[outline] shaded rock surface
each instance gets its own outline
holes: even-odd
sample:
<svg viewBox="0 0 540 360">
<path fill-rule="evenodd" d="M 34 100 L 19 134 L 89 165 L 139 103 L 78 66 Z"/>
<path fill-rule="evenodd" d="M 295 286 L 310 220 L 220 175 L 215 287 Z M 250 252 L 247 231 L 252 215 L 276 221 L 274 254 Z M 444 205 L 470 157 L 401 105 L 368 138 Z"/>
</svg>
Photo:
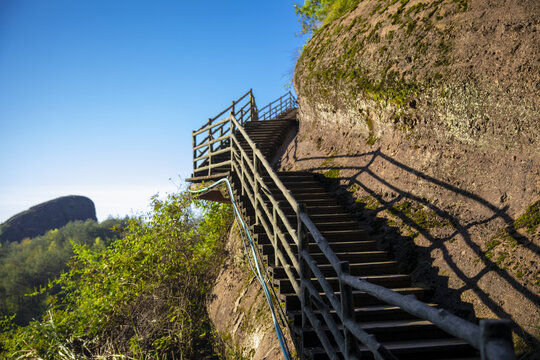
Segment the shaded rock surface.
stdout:
<svg viewBox="0 0 540 360">
<path fill-rule="evenodd" d="M 7 242 L 20 241 L 25 238 L 30 238 L 41 235 L 52 229 L 60 228 L 72 221 L 80 220 L 84 221 L 90 219 L 97 221 L 95 206 L 92 200 L 83 196 L 72 195 L 62 197 L 45 202 L 35 206 L 10 218 L 0 226 L 0 242 Z"/>
</svg>

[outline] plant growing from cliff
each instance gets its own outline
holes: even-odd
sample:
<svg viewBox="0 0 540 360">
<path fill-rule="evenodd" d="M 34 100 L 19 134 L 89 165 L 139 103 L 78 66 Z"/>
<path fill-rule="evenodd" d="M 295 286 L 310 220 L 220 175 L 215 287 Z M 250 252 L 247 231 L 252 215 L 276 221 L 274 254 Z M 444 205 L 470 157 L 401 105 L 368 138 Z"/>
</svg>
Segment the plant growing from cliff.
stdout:
<svg viewBox="0 0 540 360">
<path fill-rule="evenodd" d="M 298 3 L 294 4 L 295 12 L 299 19 L 302 25 L 301 34 L 307 34 L 317 30 L 317 29 L 348 12 L 355 8 L 362 0 L 305 0 L 303 5 L 301 7 Z"/>
<path fill-rule="evenodd" d="M 69 264 L 70 269 L 49 285 L 61 288 L 60 295 L 52 297 L 47 319 L 32 322 L 27 326 L 0 335 L 0 357 L 9 358 L 19 356 L 48 359 L 109 357 L 119 353 L 133 358 L 196 358 L 200 342 L 208 337 L 210 333 L 204 304 L 217 265 L 221 261 L 223 237 L 232 221 L 230 206 L 196 201 L 187 192 L 175 195 L 170 195 L 166 200 L 152 199 L 153 210 L 147 217 L 132 219 L 123 233 L 124 237 L 102 251 L 94 251 L 87 246 L 74 244 L 75 255 Z M 203 217 L 197 215 L 192 209 L 197 204 Z"/>
<path fill-rule="evenodd" d="M 525 228 L 528 233 L 533 233 L 540 224 L 540 200 L 532 204 L 526 209 L 525 213 L 520 216 L 514 221 L 514 227 L 517 231 L 517 229 Z"/>
</svg>

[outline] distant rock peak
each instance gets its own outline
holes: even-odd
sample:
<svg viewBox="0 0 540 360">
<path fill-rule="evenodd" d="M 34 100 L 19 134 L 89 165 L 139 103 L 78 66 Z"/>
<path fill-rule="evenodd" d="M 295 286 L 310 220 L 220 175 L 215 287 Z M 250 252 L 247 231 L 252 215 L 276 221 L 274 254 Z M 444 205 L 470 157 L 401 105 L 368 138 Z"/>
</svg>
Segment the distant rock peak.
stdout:
<svg viewBox="0 0 540 360">
<path fill-rule="evenodd" d="M 34 206 L 25 211 L 15 215 L 0 225 L 0 243 L 17 241 L 45 234 L 49 230 L 60 228 L 72 221 L 80 220 L 83 221 L 90 219 L 97 221 L 95 206 L 92 200 L 84 196 L 74 195 L 70 195 L 51 200 Z"/>
</svg>

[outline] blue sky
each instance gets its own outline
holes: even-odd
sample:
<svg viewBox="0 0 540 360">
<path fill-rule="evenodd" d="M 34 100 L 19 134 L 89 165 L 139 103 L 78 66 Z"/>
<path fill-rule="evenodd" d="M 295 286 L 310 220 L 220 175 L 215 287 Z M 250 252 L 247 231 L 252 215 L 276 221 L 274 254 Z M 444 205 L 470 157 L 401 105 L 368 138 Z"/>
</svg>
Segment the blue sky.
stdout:
<svg viewBox="0 0 540 360">
<path fill-rule="evenodd" d="M 285 92 L 285 86 L 291 79 L 298 51 L 306 39 L 295 35 L 300 29 L 293 7 L 294 1 L 260 1 L 70 0 L 0 0 L 0 222 L 36 204 L 60 196 L 74 194 L 88 196 L 95 202 L 98 218 L 129 215 L 145 211 L 152 194 L 176 191 L 181 179 L 191 175 L 191 131 L 229 105 L 232 100 L 253 88 L 259 108 Z"/>
</svg>

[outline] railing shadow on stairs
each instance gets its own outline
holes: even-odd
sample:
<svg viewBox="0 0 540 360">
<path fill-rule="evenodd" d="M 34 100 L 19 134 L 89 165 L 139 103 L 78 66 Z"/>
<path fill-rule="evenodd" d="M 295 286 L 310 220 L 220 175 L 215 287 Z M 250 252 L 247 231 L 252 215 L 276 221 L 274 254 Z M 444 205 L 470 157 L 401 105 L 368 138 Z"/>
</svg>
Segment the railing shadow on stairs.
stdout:
<svg viewBox="0 0 540 360">
<path fill-rule="evenodd" d="M 258 111 L 251 89 L 230 106 L 193 133 L 193 173 L 192 182 L 211 180 L 226 176 L 230 177 L 240 197 L 248 199 L 253 213 L 252 225 L 263 228 L 274 249 L 274 264 L 283 268 L 301 304 L 302 328 L 310 328 L 314 330 L 328 357 L 332 359 L 360 359 L 360 344 L 369 349 L 375 359 L 397 359 L 394 355 L 359 325 L 354 316 L 353 289 L 362 291 L 386 303 L 400 308 L 410 314 L 431 322 L 444 331 L 465 341 L 480 352 L 481 359 L 493 360 L 515 359 L 509 320 L 484 319 L 477 325 L 456 316 L 443 309 L 434 308 L 410 295 L 403 295 L 382 286 L 371 283 L 350 274 L 348 262 L 340 260 L 305 210 L 305 206 L 293 197 L 244 128 L 247 123 L 275 119 L 296 108 L 296 98 L 289 92 Z M 339 283 L 339 297 L 309 252 L 308 236 L 312 238 L 335 272 Z M 295 217 L 294 221 L 283 212 L 284 207 L 293 209 Z M 296 345 L 301 359 L 306 357 L 301 343 Z M 276 190 L 281 200 L 276 200 Z"/>
</svg>

